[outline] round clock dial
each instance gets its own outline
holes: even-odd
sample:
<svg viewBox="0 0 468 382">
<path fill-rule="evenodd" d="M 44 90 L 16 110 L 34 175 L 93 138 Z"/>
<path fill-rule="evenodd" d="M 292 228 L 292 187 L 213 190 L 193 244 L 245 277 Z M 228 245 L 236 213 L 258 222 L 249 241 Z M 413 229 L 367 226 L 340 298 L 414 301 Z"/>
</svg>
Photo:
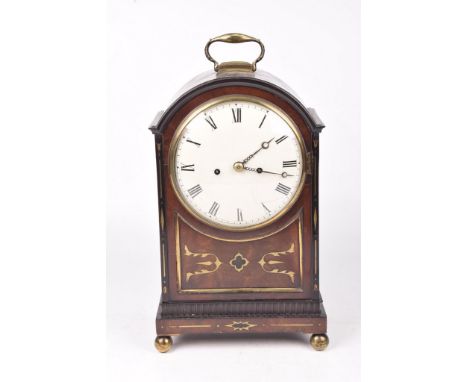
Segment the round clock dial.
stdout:
<svg viewBox="0 0 468 382">
<path fill-rule="evenodd" d="M 222 97 L 203 105 L 192 112 L 180 125 L 171 146 L 171 178 L 180 199 L 191 212 L 209 224 L 222 228 L 233 230 L 241 230 L 252 229 L 271 222 L 286 212 L 297 198 L 303 183 L 303 142 L 296 127 L 289 117 L 271 103 L 251 97 Z"/>
</svg>

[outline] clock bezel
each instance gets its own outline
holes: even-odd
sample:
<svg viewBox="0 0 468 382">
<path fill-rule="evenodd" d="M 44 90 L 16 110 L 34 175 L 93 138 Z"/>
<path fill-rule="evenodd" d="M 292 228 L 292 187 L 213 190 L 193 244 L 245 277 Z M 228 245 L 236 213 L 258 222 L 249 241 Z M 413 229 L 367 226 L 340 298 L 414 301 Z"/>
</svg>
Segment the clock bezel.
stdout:
<svg viewBox="0 0 468 382">
<path fill-rule="evenodd" d="M 306 176 L 306 146 L 302 135 L 298 127 L 291 117 L 279 107 L 272 102 L 259 97 L 242 94 L 232 94 L 215 97 L 199 105 L 188 113 L 183 119 L 177 127 L 169 145 L 169 176 L 171 185 L 177 198 L 184 208 L 194 217 L 203 223 L 209 226 L 223 231 L 238 232 L 244 232 L 253 231 L 271 224 L 281 218 L 292 208 L 299 198 L 303 190 Z M 204 111 L 218 104 L 226 102 L 236 102 L 250 102 L 269 109 L 279 115 L 288 125 L 295 135 L 300 147 L 302 164 L 301 178 L 295 193 L 283 209 L 263 222 L 239 227 L 227 225 L 211 220 L 194 209 L 186 199 L 179 187 L 176 177 L 176 162 L 175 158 L 178 146 L 184 130 L 191 121 L 198 115 Z"/>
</svg>

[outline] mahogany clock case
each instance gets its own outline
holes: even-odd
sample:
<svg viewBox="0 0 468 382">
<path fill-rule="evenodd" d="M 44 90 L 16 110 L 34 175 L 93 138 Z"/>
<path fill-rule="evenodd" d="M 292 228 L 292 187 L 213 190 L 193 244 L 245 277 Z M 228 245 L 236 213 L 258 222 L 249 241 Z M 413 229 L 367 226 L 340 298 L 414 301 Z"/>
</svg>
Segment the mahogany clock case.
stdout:
<svg viewBox="0 0 468 382">
<path fill-rule="evenodd" d="M 155 137 L 159 213 L 162 293 L 156 320 L 158 337 L 188 333 L 275 332 L 296 331 L 308 333 L 326 333 L 327 322 L 319 288 L 319 241 L 318 180 L 319 134 L 324 126 L 313 109 L 306 108 L 288 91 L 274 83 L 266 72 L 243 73 L 227 72 L 211 75 L 188 88 L 164 113 L 158 114 L 150 128 Z M 185 208 L 177 196 L 170 179 L 170 157 L 169 148 L 177 128 L 189 113 L 204 103 L 215 98 L 228 95 L 249 96 L 259 98 L 270 102 L 289 116 L 298 128 L 305 145 L 305 182 L 297 199 L 288 211 L 272 223 L 252 230 L 239 232 L 226 230 L 211 226 L 197 218 Z M 202 253 L 204 260 L 201 265 L 197 259 Z M 271 262 L 271 254 L 281 261 Z"/>
</svg>

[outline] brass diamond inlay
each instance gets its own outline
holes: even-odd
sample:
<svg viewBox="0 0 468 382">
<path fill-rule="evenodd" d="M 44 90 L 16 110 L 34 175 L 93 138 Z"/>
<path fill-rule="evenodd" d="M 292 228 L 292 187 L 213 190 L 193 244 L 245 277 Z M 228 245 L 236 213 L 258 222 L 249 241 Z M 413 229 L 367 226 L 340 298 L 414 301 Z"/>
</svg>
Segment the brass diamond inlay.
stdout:
<svg viewBox="0 0 468 382">
<path fill-rule="evenodd" d="M 248 322 L 238 322 L 234 321 L 230 324 L 225 325 L 226 327 L 230 327 L 235 331 L 247 331 L 251 328 L 257 326 L 257 324 L 253 324 Z"/>
</svg>

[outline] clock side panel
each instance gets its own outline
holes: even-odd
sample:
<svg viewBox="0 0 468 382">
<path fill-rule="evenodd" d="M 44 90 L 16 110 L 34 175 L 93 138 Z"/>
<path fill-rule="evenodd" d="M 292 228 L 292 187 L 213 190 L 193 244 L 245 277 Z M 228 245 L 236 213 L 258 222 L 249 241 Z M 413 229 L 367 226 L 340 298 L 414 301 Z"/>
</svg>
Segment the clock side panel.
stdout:
<svg viewBox="0 0 468 382">
<path fill-rule="evenodd" d="M 318 146 L 314 149 L 315 138 L 299 113 L 285 100 L 267 91 L 250 86 L 225 86 L 206 90 L 183 104 L 174 106 L 176 110 L 161 131 L 156 134 L 160 216 L 161 256 L 163 287 L 162 301 L 252 300 L 265 299 L 309 299 L 318 296 L 318 195 L 314 196 L 316 190 L 315 155 L 318 151 Z M 278 106 L 294 120 L 304 140 L 307 152 L 311 155 L 312 166 L 307 170 L 304 186 L 298 199 L 288 212 L 271 224 L 252 231 L 240 232 L 225 231 L 207 225 L 188 212 L 178 199 L 170 181 L 169 166 L 169 146 L 177 127 L 186 115 L 197 106 L 213 98 L 231 94 L 250 95 L 268 100 Z"/>
</svg>

